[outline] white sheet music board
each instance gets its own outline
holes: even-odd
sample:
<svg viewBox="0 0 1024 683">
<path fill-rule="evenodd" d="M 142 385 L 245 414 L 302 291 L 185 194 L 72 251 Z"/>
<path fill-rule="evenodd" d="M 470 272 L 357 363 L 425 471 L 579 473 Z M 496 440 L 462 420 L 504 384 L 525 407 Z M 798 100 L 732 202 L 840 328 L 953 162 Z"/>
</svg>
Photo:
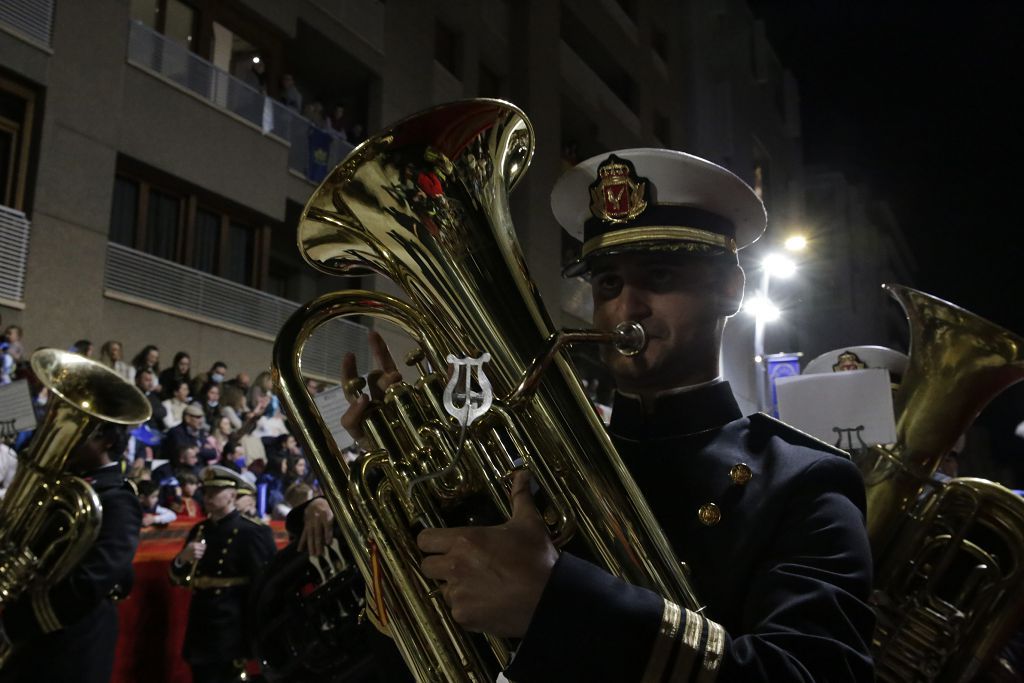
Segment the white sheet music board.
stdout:
<svg viewBox="0 0 1024 683">
<path fill-rule="evenodd" d="M 860 437 L 867 445 L 893 443 L 896 438 L 891 386 L 888 370 L 879 368 L 852 371 L 784 377 L 777 380 L 776 385 L 780 420 L 831 444 L 835 444 L 840 436 L 834 429 L 852 429 L 863 426 Z M 846 436 L 842 436 L 841 448 L 848 448 Z"/>
<path fill-rule="evenodd" d="M 0 386 L 0 436 L 10 431 L 9 435 L 18 432 L 34 429 L 37 424 L 27 380 L 19 380 Z"/>
<path fill-rule="evenodd" d="M 342 414 L 350 407 L 341 385 L 322 391 L 314 397 L 314 401 L 323 419 L 340 450 L 344 450 L 353 444 L 353 439 L 342 427 L 340 421 Z"/>
</svg>

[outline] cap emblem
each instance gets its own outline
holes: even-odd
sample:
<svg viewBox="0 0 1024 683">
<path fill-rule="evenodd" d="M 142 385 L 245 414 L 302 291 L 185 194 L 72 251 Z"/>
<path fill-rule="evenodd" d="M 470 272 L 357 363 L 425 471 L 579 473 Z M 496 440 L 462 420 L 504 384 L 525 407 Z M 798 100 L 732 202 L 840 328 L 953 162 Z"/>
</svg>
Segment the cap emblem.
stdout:
<svg viewBox="0 0 1024 683">
<path fill-rule="evenodd" d="M 631 162 L 619 158 L 613 154 L 598 167 L 596 181 L 590 185 L 591 201 L 591 213 L 598 219 L 613 224 L 626 222 L 635 219 L 647 208 L 646 194 L 647 178 L 638 178 Z"/>
<path fill-rule="evenodd" d="M 839 355 L 836 362 L 832 367 L 833 372 L 838 372 L 863 369 L 868 366 L 861 360 L 857 354 L 848 350 Z"/>
</svg>

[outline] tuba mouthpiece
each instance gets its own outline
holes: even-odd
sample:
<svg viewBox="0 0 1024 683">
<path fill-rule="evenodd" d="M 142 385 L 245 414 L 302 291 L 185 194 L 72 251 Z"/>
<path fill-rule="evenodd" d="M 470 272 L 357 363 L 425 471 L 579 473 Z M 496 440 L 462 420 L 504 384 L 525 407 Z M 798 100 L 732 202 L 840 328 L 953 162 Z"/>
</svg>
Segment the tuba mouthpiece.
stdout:
<svg viewBox="0 0 1024 683">
<path fill-rule="evenodd" d="M 632 321 L 629 321 L 618 324 L 614 330 L 614 334 L 613 345 L 620 354 L 629 357 L 639 354 L 646 347 L 646 334 L 643 328 L 639 323 Z"/>
</svg>

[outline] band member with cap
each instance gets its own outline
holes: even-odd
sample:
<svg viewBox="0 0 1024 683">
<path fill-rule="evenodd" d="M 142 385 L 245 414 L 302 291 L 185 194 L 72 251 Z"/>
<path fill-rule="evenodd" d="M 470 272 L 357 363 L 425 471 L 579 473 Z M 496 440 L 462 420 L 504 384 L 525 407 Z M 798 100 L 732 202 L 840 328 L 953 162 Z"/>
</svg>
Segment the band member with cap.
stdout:
<svg viewBox="0 0 1024 683">
<path fill-rule="evenodd" d="M 0 671 L 0 682 L 43 681 L 50 683 L 107 683 L 111 678 L 118 635 L 118 610 L 115 602 L 127 596 L 131 589 L 134 576 L 132 562 L 138 544 L 142 514 L 136 489 L 122 474 L 120 458 L 127 445 L 128 438 L 124 426 L 101 422 L 92 435 L 73 448 L 67 459 L 66 470 L 84 478 L 94 490 L 102 507 L 102 520 L 97 539 L 79 563 L 61 580 L 47 590 L 28 590 L 3 609 L 2 630 L 13 646 L 13 654 Z"/>
<path fill-rule="evenodd" d="M 522 472 L 512 480 L 512 517 L 501 526 L 423 530 L 418 537 L 424 575 L 437 582 L 455 620 L 471 631 L 522 639 L 506 675 L 513 681 L 869 681 L 874 677 L 869 645 L 874 619 L 868 600 L 871 584 L 871 557 L 864 522 L 865 496 L 860 474 L 845 454 L 761 413 L 744 418 L 719 368 L 722 333 L 727 319 L 739 310 L 745 285 L 736 250 L 752 243 L 766 228 L 765 208 L 754 192 L 730 171 L 692 155 L 661 149 L 629 149 L 588 159 L 564 174 L 552 193 L 552 208 L 561 225 L 582 239 L 582 255 L 565 273 L 589 277 L 592 288 L 595 326 L 606 331 L 627 320 L 641 323 L 649 339 L 642 353 L 630 358 L 605 348 L 602 357 L 618 386 L 609 431 L 688 574 L 704 608 L 698 612 L 618 579 L 589 561 L 578 547 L 555 549 Z M 369 386 L 378 392 L 396 379 L 394 362 L 370 337 L 381 370 Z M 354 434 L 368 403 L 365 397 L 352 405 L 341 421 Z M 343 380 L 356 376 L 353 357 L 343 364 Z"/>
<path fill-rule="evenodd" d="M 239 490 L 249 490 L 249 484 L 237 473 L 223 466 L 213 465 L 204 469 L 201 476 L 205 508 L 208 518 L 191 529 L 182 550 L 172 561 L 170 573 L 171 582 L 193 590 L 183 654 L 192 669 L 194 683 L 213 683 L 238 680 L 249 652 L 246 634 L 247 621 L 245 613 L 252 583 L 277 551 L 270 527 L 239 513 L 235 504 Z"/>
</svg>

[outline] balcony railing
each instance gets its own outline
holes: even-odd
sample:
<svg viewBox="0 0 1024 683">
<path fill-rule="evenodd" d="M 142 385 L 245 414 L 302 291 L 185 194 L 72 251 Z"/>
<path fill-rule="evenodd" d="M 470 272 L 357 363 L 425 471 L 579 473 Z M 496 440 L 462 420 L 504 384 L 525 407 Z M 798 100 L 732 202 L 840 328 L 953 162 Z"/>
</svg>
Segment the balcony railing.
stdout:
<svg viewBox="0 0 1024 683">
<path fill-rule="evenodd" d="M 193 53 L 186 45 L 168 38 L 137 21 L 131 21 L 129 31 L 128 62 L 170 81 L 194 94 L 216 107 L 226 110 L 259 128 L 265 134 L 277 137 L 290 145 L 289 167 L 313 181 L 318 181 L 354 148 L 349 142 L 335 138 L 292 109 L 267 96 L 263 92 Z"/>
<path fill-rule="evenodd" d="M 111 242 L 108 246 L 104 282 L 104 296 L 152 308 L 200 322 L 214 325 L 267 340 L 275 339 L 284 321 L 299 307 L 297 303 Z M 321 326 L 305 346 L 302 361 L 303 373 L 330 378 L 336 377 L 345 352 L 355 353 L 359 367 L 371 367 L 366 327 L 347 320 L 335 319 Z"/>
<path fill-rule="evenodd" d="M 21 305 L 24 300 L 24 284 L 29 244 L 30 223 L 23 212 L 4 206 L 0 206 L 0 303 Z"/>
</svg>

